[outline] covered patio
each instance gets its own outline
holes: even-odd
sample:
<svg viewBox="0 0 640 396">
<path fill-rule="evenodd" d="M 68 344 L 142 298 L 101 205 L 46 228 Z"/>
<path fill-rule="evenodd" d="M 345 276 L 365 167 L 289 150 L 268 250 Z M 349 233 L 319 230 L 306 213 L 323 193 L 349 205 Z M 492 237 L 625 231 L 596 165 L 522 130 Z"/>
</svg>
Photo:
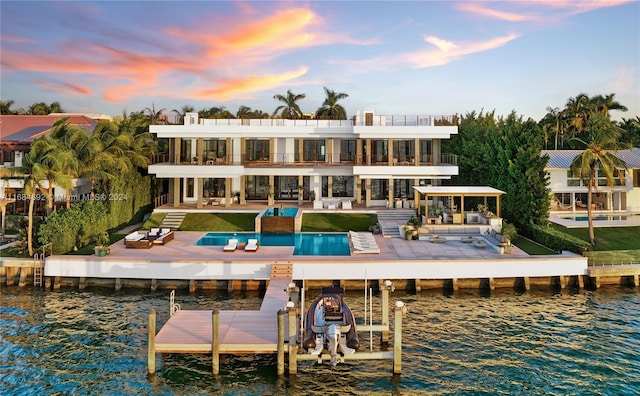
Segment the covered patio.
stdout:
<svg viewBox="0 0 640 396">
<path fill-rule="evenodd" d="M 487 186 L 414 186 L 415 199 L 420 215 L 424 215 L 427 224 L 439 224 L 443 222 L 449 224 L 486 224 L 501 223 L 500 198 L 506 192 Z M 495 207 L 495 214 L 488 210 L 481 211 L 470 206 L 471 197 L 481 197 L 485 208 Z M 423 198 L 425 203 L 425 212 L 421 213 L 421 202 Z M 431 206 L 436 213 L 430 212 L 429 199 L 433 200 Z M 465 207 L 465 199 L 467 199 L 467 203 Z"/>
</svg>

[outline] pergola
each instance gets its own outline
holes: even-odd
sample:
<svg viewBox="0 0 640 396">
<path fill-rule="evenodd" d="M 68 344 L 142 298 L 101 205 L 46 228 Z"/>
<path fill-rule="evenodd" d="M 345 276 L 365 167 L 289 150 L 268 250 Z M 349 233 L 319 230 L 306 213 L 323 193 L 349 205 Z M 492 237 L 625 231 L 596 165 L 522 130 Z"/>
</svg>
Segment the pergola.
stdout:
<svg viewBox="0 0 640 396">
<path fill-rule="evenodd" d="M 460 210 L 464 213 L 464 201 L 465 197 L 484 197 L 486 202 L 486 198 L 496 198 L 496 213 L 497 217 L 501 217 L 500 210 L 500 197 L 506 193 L 503 191 L 487 186 L 413 186 L 416 195 L 415 198 L 417 203 L 416 207 L 420 208 L 419 203 L 423 194 L 426 203 L 430 197 L 449 197 L 453 203 L 453 197 L 460 197 Z M 425 215 L 428 215 L 428 208 L 425 206 Z"/>
</svg>

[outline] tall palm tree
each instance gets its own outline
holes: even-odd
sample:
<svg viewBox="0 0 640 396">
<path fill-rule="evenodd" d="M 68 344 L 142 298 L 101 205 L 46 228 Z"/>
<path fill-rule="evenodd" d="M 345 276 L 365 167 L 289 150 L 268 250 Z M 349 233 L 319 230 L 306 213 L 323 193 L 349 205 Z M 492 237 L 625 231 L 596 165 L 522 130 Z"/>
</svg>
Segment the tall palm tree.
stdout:
<svg viewBox="0 0 640 396">
<path fill-rule="evenodd" d="M 298 119 L 302 118 L 303 114 L 297 102 L 305 98 L 307 96 L 304 94 L 295 94 L 290 90 L 288 90 L 286 95 L 276 94 L 273 98 L 285 104 L 278 106 L 273 113 L 274 117 L 279 111 L 281 118 L 292 119 Z"/>
<path fill-rule="evenodd" d="M 343 106 L 338 103 L 338 101 L 347 98 L 348 94 L 342 92 L 338 93 L 325 87 L 324 89 L 326 97 L 321 107 L 319 107 L 316 113 L 316 119 L 330 119 L 345 120 L 347 119 L 347 115 L 346 111 Z"/>
<path fill-rule="evenodd" d="M 173 109 L 172 112 L 176 113 L 179 117 L 179 123 L 182 124 L 184 123 L 184 118 L 187 113 L 194 112 L 195 110 L 194 106 L 188 105 L 183 105 L 180 110 Z"/>
<path fill-rule="evenodd" d="M 236 117 L 239 118 L 251 118 L 253 114 L 253 112 L 250 107 L 244 105 L 240 105 L 236 113 Z"/>
<path fill-rule="evenodd" d="M 77 159 L 74 151 L 70 148 L 65 146 L 60 142 L 48 136 L 42 136 L 34 141 L 31 147 L 32 157 L 38 161 L 38 164 L 41 168 L 41 172 L 48 184 L 46 188 L 42 191 L 46 199 L 47 215 L 53 210 L 53 191 L 54 185 L 63 188 L 68 192 L 73 186 L 71 170 L 77 168 Z"/>
<path fill-rule="evenodd" d="M 29 201 L 28 215 L 27 236 L 27 245 L 29 256 L 32 257 L 34 253 L 33 244 L 33 214 L 35 206 L 37 194 L 45 191 L 45 187 L 44 182 L 46 178 L 43 167 L 33 151 L 29 151 L 23 155 L 22 166 L 6 168 L 0 168 L 0 177 L 5 178 L 21 178 L 23 186 L 23 194 Z"/>
<path fill-rule="evenodd" d="M 579 176 L 588 189 L 587 210 L 590 244 L 596 246 L 594 231 L 592 213 L 592 192 L 597 189 L 596 174 L 599 171 L 605 175 L 609 187 L 613 187 L 615 175 L 619 175 L 621 182 L 625 175 L 617 170 L 627 168 L 626 163 L 618 158 L 615 153 L 618 149 L 622 148 L 618 142 L 619 137 L 621 133 L 620 128 L 615 125 L 602 113 L 598 112 L 591 115 L 586 126 L 590 140 L 587 142 L 579 138 L 573 138 L 587 148 L 573 160 L 570 168 L 572 173 Z"/>
<path fill-rule="evenodd" d="M 149 116 L 150 120 L 150 124 L 156 125 L 157 124 L 163 124 L 164 122 L 162 115 L 163 112 L 166 111 L 166 108 L 162 108 L 156 111 L 155 106 L 156 105 L 152 103 L 152 107 L 150 108 L 145 108 L 144 110 Z"/>
<path fill-rule="evenodd" d="M 590 101 L 594 106 L 596 111 L 600 111 L 607 115 L 608 115 L 610 110 L 615 110 L 626 111 L 629 109 L 614 99 L 616 94 L 612 93 L 606 96 L 598 95 L 591 98 Z"/>
</svg>

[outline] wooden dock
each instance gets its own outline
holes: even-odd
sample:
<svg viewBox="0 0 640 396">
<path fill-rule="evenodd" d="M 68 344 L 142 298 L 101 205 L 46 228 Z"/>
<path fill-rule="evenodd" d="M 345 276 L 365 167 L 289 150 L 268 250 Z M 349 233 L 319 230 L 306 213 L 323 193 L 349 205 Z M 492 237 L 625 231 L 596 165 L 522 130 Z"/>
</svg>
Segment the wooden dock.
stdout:
<svg viewBox="0 0 640 396">
<path fill-rule="evenodd" d="M 320 362 L 330 359 L 329 355 L 312 355 L 299 351 L 298 336 L 299 319 L 294 302 L 290 298 L 290 293 L 297 294 L 298 290 L 291 278 L 291 263 L 281 264 L 275 262 L 272 266 L 271 275 L 260 310 L 227 311 L 211 310 L 182 310 L 174 302 L 174 292 L 172 292 L 170 306 L 171 317 L 156 335 L 156 315 L 154 309 L 149 313 L 148 374 L 155 374 L 156 353 L 210 353 L 212 357 L 212 371 L 215 375 L 219 374 L 219 355 L 224 354 L 277 354 L 278 375 L 284 374 L 285 354 L 288 354 L 289 373 L 295 375 L 297 371 L 297 361 L 312 360 Z M 394 311 L 394 342 L 393 351 L 371 352 L 358 352 L 352 355 L 340 357 L 340 361 L 349 360 L 393 359 L 393 374 L 400 374 L 401 370 L 402 330 L 402 315 L 405 311 L 404 304 L 398 302 Z M 389 327 L 388 321 L 389 305 L 389 292 L 392 288 L 392 283 L 386 280 L 381 288 L 382 296 L 382 324 L 378 325 L 371 323 L 358 326 L 358 331 L 380 331 L 383 345 L 388 343 Z"/>
</svg>

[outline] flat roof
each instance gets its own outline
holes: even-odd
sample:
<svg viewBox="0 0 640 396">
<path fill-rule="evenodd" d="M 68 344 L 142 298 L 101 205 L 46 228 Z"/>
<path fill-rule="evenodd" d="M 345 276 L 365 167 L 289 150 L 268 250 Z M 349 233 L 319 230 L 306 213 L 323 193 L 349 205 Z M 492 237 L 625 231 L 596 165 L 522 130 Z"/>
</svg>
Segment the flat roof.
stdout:
<svg viewBox="0 0 640 396">
<path fill-rule="evenodd" d="M 430 196 L 439 195 L 463 195 L 468 196 L 472 195 L 481 196 L 493 196 L 505 194 L 505 192 L 488 186 L 414 186 L 413 188 L 421 194 L 432 195 Z"/>
</svg>

